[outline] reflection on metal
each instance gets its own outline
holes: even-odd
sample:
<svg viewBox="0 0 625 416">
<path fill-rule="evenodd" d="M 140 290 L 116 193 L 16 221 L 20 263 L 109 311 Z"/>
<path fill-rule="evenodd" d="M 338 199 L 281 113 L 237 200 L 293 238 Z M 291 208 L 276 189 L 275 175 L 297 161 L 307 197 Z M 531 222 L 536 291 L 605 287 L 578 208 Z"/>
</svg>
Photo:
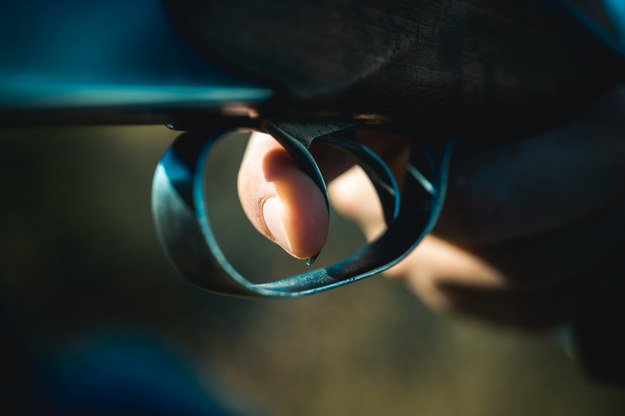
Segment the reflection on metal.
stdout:
<svg viewBox="0 0 625 416">
<path fill-rule="evenodd" d="M 622 43 L 625 43 L 625 1 L 621 0 L 603 0 L 608 14 L 612 20 L 612 24 L 616 27 L 617 33 Z"/>
<path fill-rule="evenodd" d="M 58 117 L 60 122 L 98 123 L 103 121 L 111 123 L 167 123 L 175 111 L 200 111 L 213 114 L 221 112 L 224 107 L 245 105 L 254 106 L 271 98 L 274 94 L 272 90 L 233 75 L 209 62 L 179 37 L 160 0 L 148 0 L 95 2 L 74 0 L 20 2 L 12 0 L 0 1 L 0 119 L 3 123 L 26 124 L 48 123 Z"/>
<path fill-rule="evenodd" d="M 608 48 L 614 57 L 620 59 L 620 68 L 625 62 L 625 2 L 622 0 L 603 0 L 604 7 L 593 2 L 593 8 L 587 11 L 586 8 L 568 0 L 547 0 L 561 16 L 566 20 L 570 20 L 571 33 L 575 35 L 577 31 L 577 39 L 583 41 L 584 45 L 578 45 L 578 47 L 589 47 L 588 41 L 583 35 L 587 33 L 597 41 L 595 47 Z M 599 9 L 605 17 L 604 19 L 597 15 Z M 610 29 L 612 25 L 615 29 Z"/>
</svg>

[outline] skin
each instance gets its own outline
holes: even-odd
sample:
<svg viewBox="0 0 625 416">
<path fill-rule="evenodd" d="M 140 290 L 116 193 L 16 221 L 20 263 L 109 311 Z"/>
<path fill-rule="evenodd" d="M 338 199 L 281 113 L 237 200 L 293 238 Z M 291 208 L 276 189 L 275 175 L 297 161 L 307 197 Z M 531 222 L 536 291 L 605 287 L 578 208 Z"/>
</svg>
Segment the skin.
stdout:
<svg viewBox="0 0 625 416">
<path fill-rule="evenodd" d="M 625 86 L 614 90 L 592 105 L 580 121 L 527 139 L 502 144 L 475 152 L 462 152 L 452 157 L 448 195 L 441 219 L 433 235 L 428 236 L 410 256 L 386 273 L 391 279 L 403 282 L 427 303 L 437 310 L 513 327 L 532 330 L 548 328 L 573 319 L 599 299 L 606 281 L 622 278 L 625 265 L 621 250 L 625 243 Z M 322 195 L 286 152 L 269 136 L 255 133 L 251 139 L 239 173 L 239 194 L 245 213 L 259 231 L 295 257 L 306 258 L 316 253 L 325 242 L 329 223 Z M 362 172 L 347 168 L 349 164 L 319 150 L 316 156 L 322 169 L 327 165 L 331 201 L 338 211 L 358 222 L 369 239 L 383 229 L 382 215 L 371 186 Z M 358 139 L 370 145 L 385 159 L 400 181 L 407 158 L 406 139 L 364 132 Z"/>
</svg>

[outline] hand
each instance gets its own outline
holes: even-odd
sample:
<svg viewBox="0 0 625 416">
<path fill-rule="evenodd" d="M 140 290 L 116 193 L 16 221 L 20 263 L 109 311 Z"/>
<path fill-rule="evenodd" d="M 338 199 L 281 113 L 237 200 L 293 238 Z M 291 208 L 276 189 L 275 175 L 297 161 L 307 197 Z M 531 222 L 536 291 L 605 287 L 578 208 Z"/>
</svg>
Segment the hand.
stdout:
<svg viewBox="0 0 625 416">
<path fill-rule="evenodd" d="M 625 273 L 625 261 L 620 254 L 625 242 L 625 87 L 610 93 L 590 108 L 583 120 L 541 135 L 514 142 L 501 141 L 499 146 L 472 152 L 468 143 L 452 157 L 447 201 L 434 235 L 427 237 L 411 255 L 386 273 L 392 278 L 404 282 L 436 309 L 522 328 L 544 328 L 572 318 L 598 296 L 604 280 Z M 318 189 L 274 140 L 265 135 L 255 134 L 250 141 L 239 175 L 239 193 L 245 212 L 258 230 L 296 257 L 305 258 L 315 254 L 322 246 L 327 236 L 328 220 L 324 200 Z M 370 239 L 383 228 L 382 217 L 365 175 L 353 169 L 337 177 L 348 165 L 344 162 L 320 153 L 318 163 L 332 167 L 329 177 L 331 200 L 339 211 L 357 220 Z M 395 137 L 374 137 L 366 133 L 359 137 L 381 155 L 400 178 L 407 158 L 406 143 Z"/>
</svg>

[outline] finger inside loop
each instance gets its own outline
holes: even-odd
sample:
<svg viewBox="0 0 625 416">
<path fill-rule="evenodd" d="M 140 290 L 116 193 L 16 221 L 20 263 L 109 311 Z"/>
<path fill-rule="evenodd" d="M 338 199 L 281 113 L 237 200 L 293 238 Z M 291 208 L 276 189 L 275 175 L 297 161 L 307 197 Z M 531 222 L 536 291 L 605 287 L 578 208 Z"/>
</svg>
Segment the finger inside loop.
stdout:
<svg viewBox="0 0 625 416">
<path fill-rule="evenodd" d="M 429 180 L 435 188 L 433 194 L 424 191 L 424 185 L 413 175 L 406 175 L 402 190 L 401 207 L 397 182 L 384 162 L 367 148 L 342 137 L 333 137 L 341 128 L 332 127 L 313 137 L 300 137 L 282 132 L 280 137 L 272 133 L 297 160 L 303 160 L 309 170 L 315 173 L 318 185 L 327 199 L 327 192 L 318 167 L 307 148 L 313 140 L 319 140 L 344 150 L 357 159 L 371 178 L 380 196 L 388 223 L 387 230 L 378 238 L 340 262 L 301 274 L 268 283 L 254 284 L 234 268 L 219 247 L 204 201 L 203 174 L 207 156 L 215 141 L 232 125 L 216 127 L 213 131 L 199 131 L 182 134 L 163 157 L 156 170 L 153 185 L 152 204 L 158 235 L 170 258 L 182 275 L 203 288 L 218 293 L 248 297 L 299 297 L 338 287 L 379 273 L 396 264 L 410 252 L 432 228 L 438 216 L 444 195 L 444 187 L 449 156 L 453 141 L 448 142 L 441 156 L 437 158 Z M 345 123 L 342 130 L 353 127 Z"/>
</svg>

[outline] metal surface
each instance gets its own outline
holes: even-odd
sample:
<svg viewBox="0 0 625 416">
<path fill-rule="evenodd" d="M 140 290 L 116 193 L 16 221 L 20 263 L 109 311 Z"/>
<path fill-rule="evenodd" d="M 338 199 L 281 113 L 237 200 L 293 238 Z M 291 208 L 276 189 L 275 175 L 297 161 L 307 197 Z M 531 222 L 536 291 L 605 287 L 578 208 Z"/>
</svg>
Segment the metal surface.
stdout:
<svg viewBox="0 0 625 416">
<path fill-rule="evenodd" d="M 0 119 L 4 123 L 23 125 L 43 123 L 65 124 L 112 123 L 166 123 L 172 121 L 171 115 L 181 111 L 220 114 L 224 108 L 242 106 L 254 107 L 274 96 L 273 90 L 233 75 L 210 63 L 182 40 L 172 26 L 171 21 L 159 0 L 138 0 L 130 2 L 121 0 L 97 1 L 62 0 L 53 2 L 4 0 L 0 6 Z"/>
</svg>

